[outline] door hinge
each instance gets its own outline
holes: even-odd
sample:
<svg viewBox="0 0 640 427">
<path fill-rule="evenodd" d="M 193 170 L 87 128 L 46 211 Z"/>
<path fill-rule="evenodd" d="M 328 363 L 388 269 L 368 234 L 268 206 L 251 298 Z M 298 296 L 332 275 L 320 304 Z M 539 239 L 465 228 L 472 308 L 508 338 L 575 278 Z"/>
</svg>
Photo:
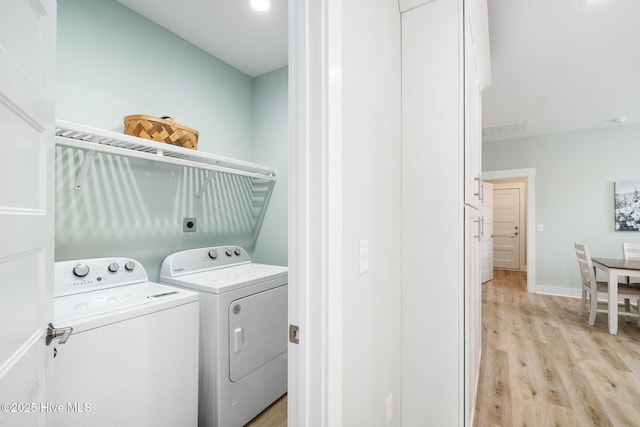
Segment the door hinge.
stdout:
<svg viewBox="0 0 640 427">
<path fill-rule="evenodd" d="M 296 325 L 290 324 L 289 327 L 289 340 L 290 342 L 295 344 L 299 344 L 299 327 Z"/>
<path fill-rule="evenodd" d="M 61 328 L 55 328 L 50 322 L 47 329 L 46 345 L 50 345 L 54 339 L 59 339 L 59 343 L 62 344 L 66 343 L 71 334 L 73 330 L 73 327 Z"/>
</svg>

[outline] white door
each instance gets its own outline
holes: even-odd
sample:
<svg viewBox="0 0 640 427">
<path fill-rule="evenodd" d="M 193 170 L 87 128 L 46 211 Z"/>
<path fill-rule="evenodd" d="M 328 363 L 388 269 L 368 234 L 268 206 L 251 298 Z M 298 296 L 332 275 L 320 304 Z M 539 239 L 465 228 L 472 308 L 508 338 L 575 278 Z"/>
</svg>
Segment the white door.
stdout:
<svg viewBox="0 0 640 427">
<path fill-rule="evenodd" d="M 494 266 L 493 253 L 493 184 L 486 182 L 482 182 L 482 189 L 483 198 L 480 212 L 482 223 L 480 238 L 480 259 L 481 281 L 483 283 L 493 279 L 493 270 Z"/>
<path fill-rule="evenodd" d="M 520 221 L 520 188 L 508 188 L 502 189 L 494 186 L 493 195 L 493 247 L 494 267 L 504 269 L 520 269 L 520 240 L 521 236 Z"/>
<path fill-rule="evenodd" d="M 0 144 L 0 267 L 0 378 L 0 427 L 50 425 L 51 413 L 41 406 L 50 401 L 47 366 L 51 360 L 52 347 L 45 344 L 46 326 L 53 318 L 53 309 L 54 217 L 53 213 L 55 92 L 55 48 L 56 0 L 2 1 L 0 8 L 0 125 L 2 140 Z"/>
</svg>

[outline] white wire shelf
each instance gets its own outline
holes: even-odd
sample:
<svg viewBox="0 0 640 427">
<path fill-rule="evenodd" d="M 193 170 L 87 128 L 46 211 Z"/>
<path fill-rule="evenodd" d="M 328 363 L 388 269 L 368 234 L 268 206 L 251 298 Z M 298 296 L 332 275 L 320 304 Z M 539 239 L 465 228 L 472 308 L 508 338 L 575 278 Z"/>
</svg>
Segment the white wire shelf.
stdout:
<svg viewBox="0 0 640 427">
<path fill-rule="evenodd" d="M 56 144 L 69 147 L 149 160 L 208 170 L 253 177 L 272 181 L 276 181 L 276 168 L 265 166 L 170 145 L 110 131 L 90 127 L 60 120 L 56 120 Z"/>
</svg>

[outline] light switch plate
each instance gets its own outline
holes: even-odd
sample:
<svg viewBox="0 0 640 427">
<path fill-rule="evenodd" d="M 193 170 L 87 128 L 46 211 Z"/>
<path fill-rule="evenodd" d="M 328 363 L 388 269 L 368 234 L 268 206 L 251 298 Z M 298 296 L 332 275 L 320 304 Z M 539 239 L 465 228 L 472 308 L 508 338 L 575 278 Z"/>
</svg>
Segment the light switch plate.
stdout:
<svg viewBox="0 0 640 427">
<path fill-rule="evenodd" d="M 544 225 L 542 224 L 537 224 L 536 229 L 539 233 L 540 232 L 544 231 Z"/>
<path fill-rule="evenodd" d="M 368 240 L 360 240 L 358 246 L 359 268 L 359 274 L 362 274 L 368 271 L 369 267 L 369 253 Z"/>
</svg>

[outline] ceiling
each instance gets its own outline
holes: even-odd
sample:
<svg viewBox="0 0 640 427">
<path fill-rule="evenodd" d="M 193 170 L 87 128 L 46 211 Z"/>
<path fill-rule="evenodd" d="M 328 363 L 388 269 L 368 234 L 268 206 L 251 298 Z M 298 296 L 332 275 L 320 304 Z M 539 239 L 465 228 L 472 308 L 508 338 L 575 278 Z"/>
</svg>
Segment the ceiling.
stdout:
<svg viewBox="0 0 640 427">
<path fill-rule="evenodd" d="M 288 11 L 287 6 L 288 0 L 271 0 L 272 8 L 265 12 L 254 11 L 247 0 L 117 0 L 117 1 L 228 64 L 250 76 L 255 77 L 287 65 L 287 54 L 288 42 L 287 37 Z"/>
<path fill-rule="evenodd" d="M 482 138 L 489 141 L 640 123 L 640 60 L 640 20 L 640 0 L 488 0 L 492 79 L 492 85 L 483 92 L 483 127 L 489 127 L 527 121 L 526 131 Z M 117 0 L 123 4 L 250 76 L 254 77 L 287 65 L 287 0 L 272 0 L 273 6 L 268 12 L 259 13 L 252 10 L 248 0 Z M 611 120 L 626 117 L 622 125 Z"/>
<path fill-rule="evenodd" d="M 527 120 L 527 132 L 485 139 L 492 140 L 548 134 L 620 125 L 610 120 L 626 116 L 625 124 L 640 123 L 640 47 L 640 0 L 488 0 L 490 38 L 492 83 L 483 94 L 483 126 L 499 125 Z"/>
</svg>

